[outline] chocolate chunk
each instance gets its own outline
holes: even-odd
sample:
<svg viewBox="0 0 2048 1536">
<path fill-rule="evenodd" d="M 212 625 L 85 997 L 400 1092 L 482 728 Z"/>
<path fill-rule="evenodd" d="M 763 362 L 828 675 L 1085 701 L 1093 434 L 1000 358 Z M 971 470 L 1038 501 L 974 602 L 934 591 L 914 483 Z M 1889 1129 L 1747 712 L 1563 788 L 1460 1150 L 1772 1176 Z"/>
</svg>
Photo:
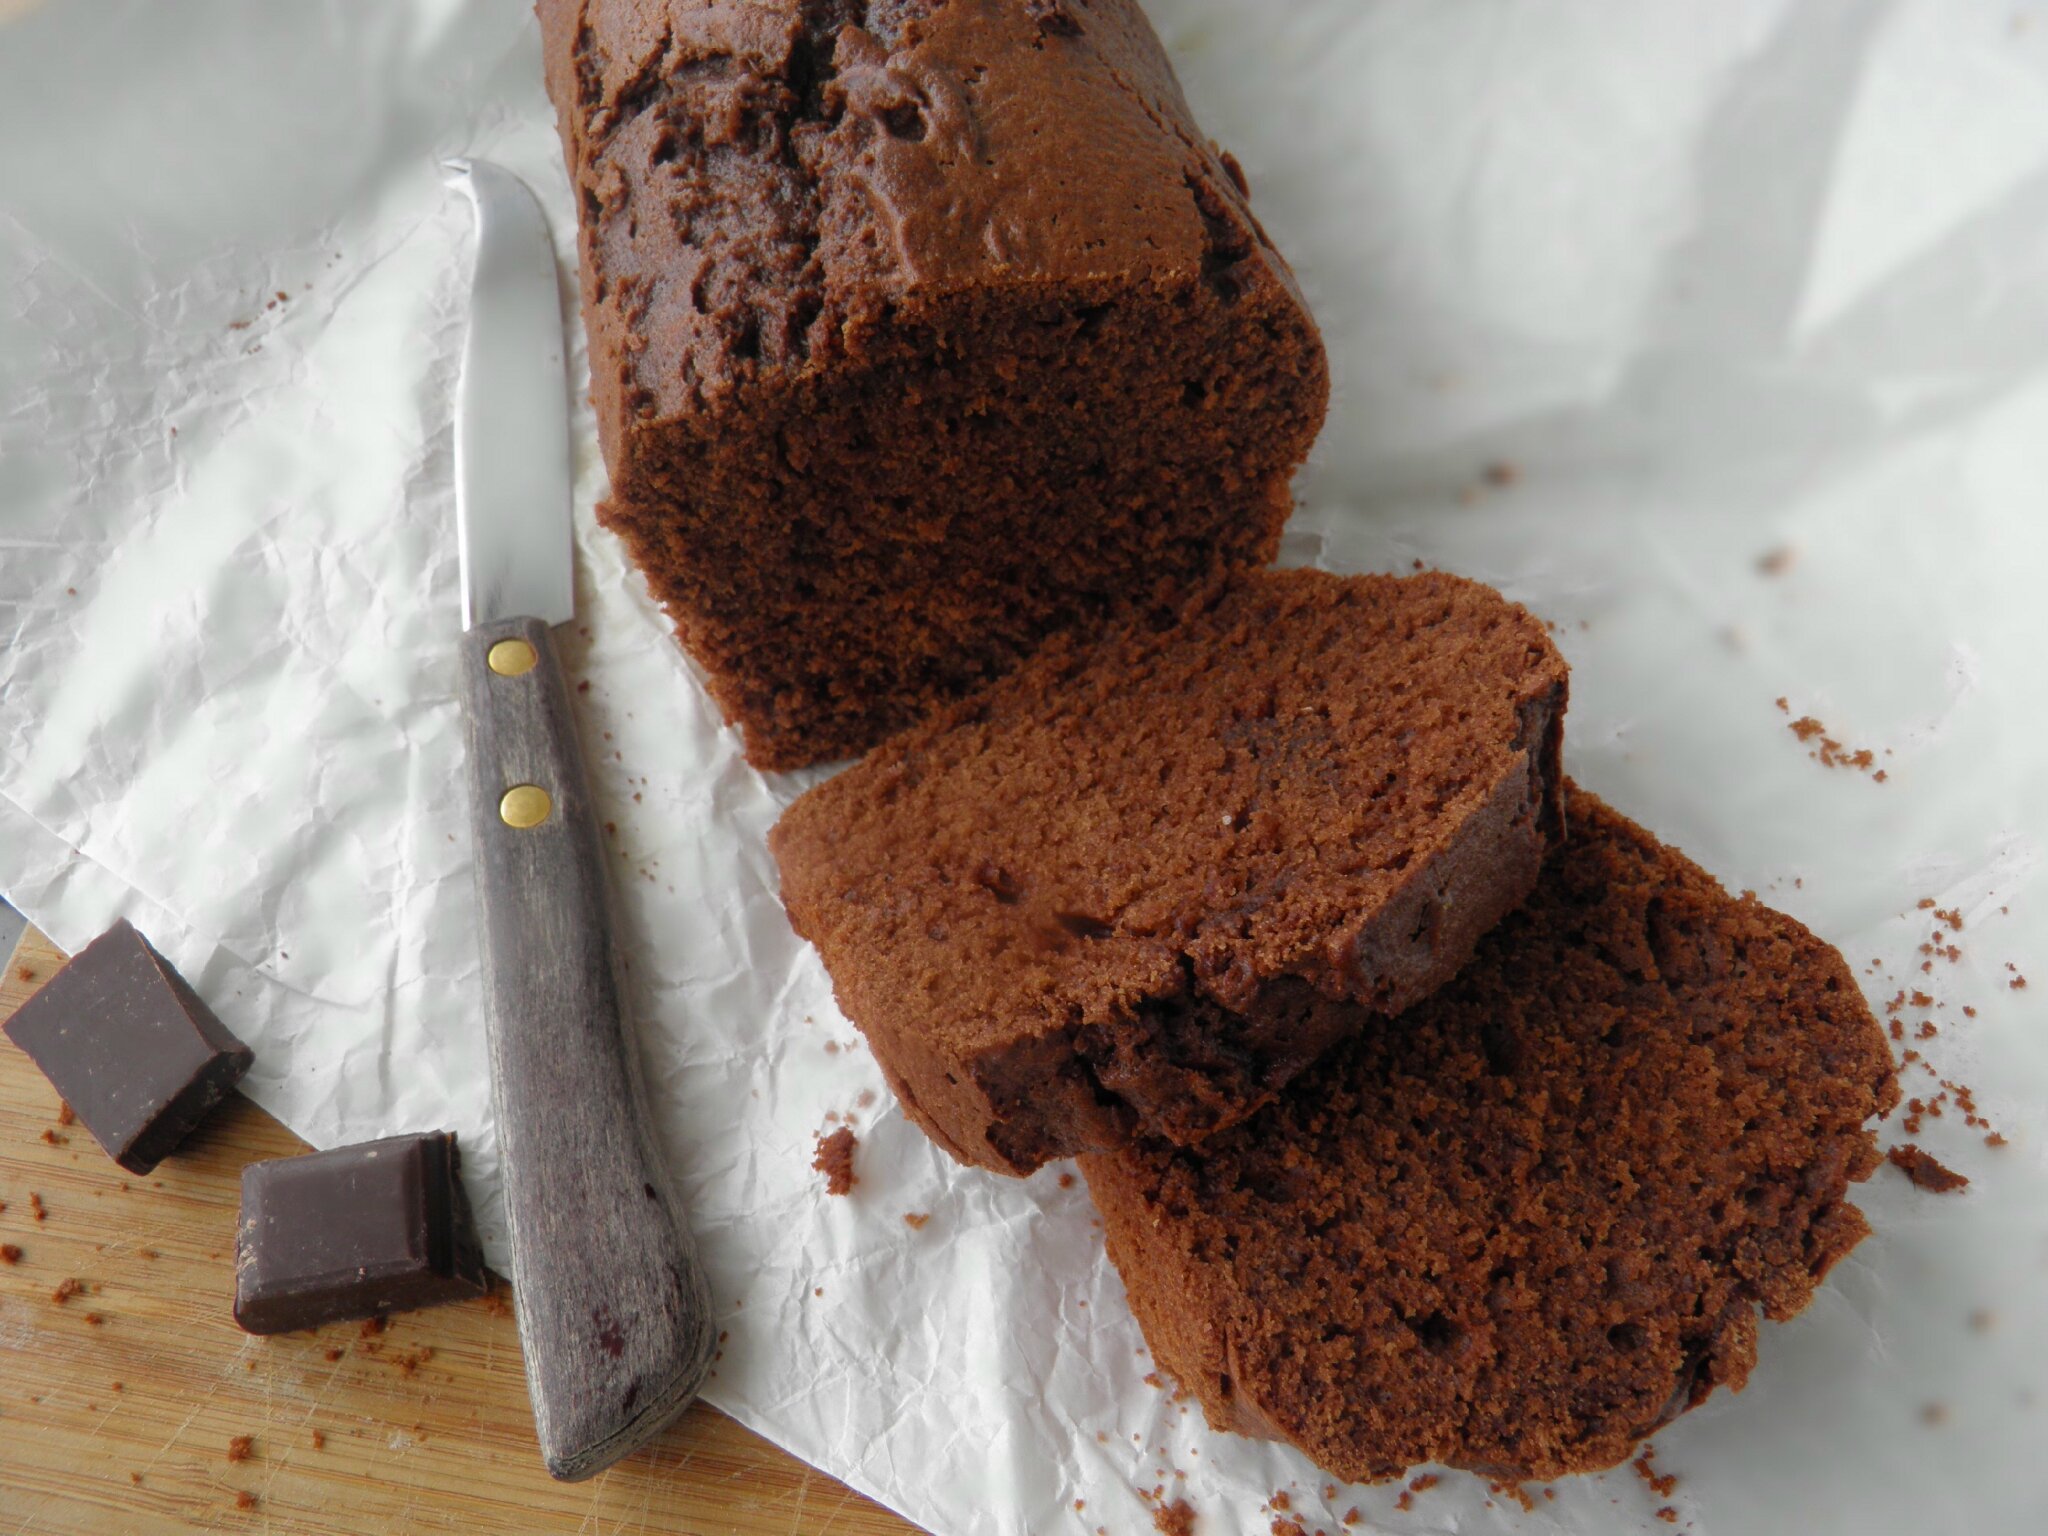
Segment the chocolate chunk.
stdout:
<svg viewBox="0 0 2048 1536">
<path fill-rule="evenodd" d="M 454 1134 L 442 1132 L 392 1138 L 305 1156 L 253 1164 L 244 1169 L 237 1246 L 235 1319 L 247 1332 L 269 1334 L 364 1318 L 480 1295 L 488 1283 L 460 1173 Z"/>
<path fill-rule="evenodd" d="M 123 919 L 74 957 L 5 1024 L 5 1033 L 36 1062 L 81 1122 L 121 1168 L 146 1174 L 175 1149 L 248 1069 L 254 1057 L 139 931 Z"/>
</svg>

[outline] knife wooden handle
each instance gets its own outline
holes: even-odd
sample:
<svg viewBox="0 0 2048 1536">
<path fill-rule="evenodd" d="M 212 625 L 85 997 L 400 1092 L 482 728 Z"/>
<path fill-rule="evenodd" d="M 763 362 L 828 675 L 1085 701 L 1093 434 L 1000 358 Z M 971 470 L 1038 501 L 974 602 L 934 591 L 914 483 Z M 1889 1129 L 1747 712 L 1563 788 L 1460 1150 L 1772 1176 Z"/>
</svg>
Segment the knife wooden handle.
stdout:
<svg viewBox="0 0 2048 1536">
<path fill-rule="evenodd" d="M 713 1342 L 708 1291 L 689 1230 L 678 1215 L 646 1106 L 636 1050 L 622 1010 L 604 855 L 564 681 L 548 627 L 536 619 L 516 619 L 476 626 L 463 635 L 461 654 L 488 1041 L 512 1255 L 514 1296 L 541 1451 L 552 1475 L 573 1481 L 599 1472 L 657 1432 L 693 1400 L 709 1366 Z"/>
</svg>

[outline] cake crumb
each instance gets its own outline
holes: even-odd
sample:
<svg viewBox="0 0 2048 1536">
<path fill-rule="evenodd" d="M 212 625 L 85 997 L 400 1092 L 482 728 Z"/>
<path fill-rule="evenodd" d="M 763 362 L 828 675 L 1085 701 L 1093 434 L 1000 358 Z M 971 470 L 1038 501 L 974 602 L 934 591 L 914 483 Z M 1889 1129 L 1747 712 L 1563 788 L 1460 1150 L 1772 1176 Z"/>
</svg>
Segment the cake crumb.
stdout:
<svg viewBox="0 0 2048 1536">
<path fill-rule="evenodd" d="M 339 1347 L 331 1347 L 324 1352 L 324 1359 L 330 1363 L 340 1362 L 344 1355 L 344 1350 Z"/>
<path fill-rule="evenodd" d="M 376 1316 L 364 1321 L 359 1328 L 359 1337 L 367 1339 L 385 1332 L 388 1326 L 388 1319 L 382 1316 Z"/>
<path fill-rule="evenodd" d="M 1658 1497 L 1669 1498 L 1679 1484 L 1676 1474 L 1660 1473 L 1654 1467 L 1654 1447 L 1646 1446 L 1632 1465 L 1637 1474 Z"/>
<path fill-rule="evenodd" d="M 930 1213 L 906 1213 L 903 1218 L 905 1224 L 913 1230 L 921 1230 L 931 1221 Z"/>
<path fill-rule="evenodd" d="M 1361 1523 L 1363 1516 L 1361 1511 L 1356 1505 L 1347 1509 L 1342 1519 L 1341 1524 L 1348 1527 Z"/>
<path fill-rule="evenodd" d="M 1272 1521 L 1270 1528 L 1270 1536 L 1309 1536 L 1306 1528 L 1297 1520 L 1290 1518 L 1277 1518 Z"/>
<path fill-rule="evenodd" d="M 1193 1536 L 1195 1519 L 1193 1510 L 1184 1499 L 1176 1499 L 1171 1505 L 1161 1504 L 1153 1508 L 1152 1519 L 1155 1529 L 1162 1536 Z"/>
<path fill-rule="evenodd" d="M 28 965 L 18 965 L 16 969 L 16 979 L 24 984 L 36 980 L 36 972 Z"/>
<path fill-rule="evenodd" d="M 1888 1161 L 1901 1170 L 1916 1187 L 1937 1194 L 1956 1192 L 1968 1187 L 1970 1179 L 1952 1170 L 1910 1142 L 1890 1148 L 1887 1154 Z"/>
<path fill-rule="evenodd" d="M 1676 1525 L 1679 1518 L 1678 1513 L 1674 1507 L 1668 1505 L 1656 1510 L 1656 1518 L 1664 1523 Z"/>
<path fill-rule="evenodd" d="M 812 1167 L 825 1176 L 828 1196 L 847 1196 L 858 1181 L 853 1169 L 853 1158 L 858 1142 L 855 1132 L 843 1126 L 828 1135 L 819 1135 Z"/>
<path fill-rule="evenodd" d="M 235 1507 L 240 1510 L 251 1510 L 257 1507 L 259 1501 L 256 1494 L 248 1490 L 242 1490 L 237 1493 L 235 1500 Z"/>
<path fill-rule="evenodd" d="M 67 1127 L 75 1122 L 75 1113 L 67 1101 L 60 1100 L 57 1122 L 58 1127 Z"/>
<path fill-rule="evenodd" d="M 326 1441 L 325 1433 L 317 1428 L 310 1432 L 309 1441 L 311 1448 L 317 1451 L 325 1448 Z"/>
<path fill-rule="evenodd" d="M 1282 1491 L 1273 1493 L 1269 1501 L 1272 1510 L 1282 1513 L 1291 1512 L 1291 1496 L 1287 1493 Z"/>
<path fill-rule="evenodd" d="M 11 1266 L 19 1264 L 24 1256 L 24 1251 L 19 1245 L 10 1244 L 0 1244 L 0 1262 Z"/>
<path fill-rule="evenodd" d="M 247 1461 L 252 1457 L 254 1449 L 253 1437 L 246 1435 L 232 1437 L 227 1446 L 226 1458 L 231 1464 Z"/>
<path fill-rule="evenodd" d="M 1073 1173 L 1062 1173 L 1059 1177 L 1057 1182 L 1060 1189 L 1067 1189 L 1073 1187 L 1075 1180 Z"/>
<path fill-rule="evenodd" d="M 87 1288 L 83 1282 L 75 1278 L 66 1278 L 53 1291 L 51 1297 L 54 1304 L 64 1305 L 74 1296 L 84 1293 Z"/>
</svg>

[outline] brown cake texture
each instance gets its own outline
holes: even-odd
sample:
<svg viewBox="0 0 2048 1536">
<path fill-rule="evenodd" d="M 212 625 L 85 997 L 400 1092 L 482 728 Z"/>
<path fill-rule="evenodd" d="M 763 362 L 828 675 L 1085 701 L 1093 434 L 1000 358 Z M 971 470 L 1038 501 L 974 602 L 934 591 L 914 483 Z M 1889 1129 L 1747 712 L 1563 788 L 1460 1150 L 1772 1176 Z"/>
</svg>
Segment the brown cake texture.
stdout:
<svg viewBox="0 0 2048 1536">
<path fill-rule="evenodd" d="M 1295 280 L 1250 211 L 1243 172 L 1197 129 L 1163 51 L 1134 0 L 540 0 L 546 68 L 579 208 L 582 293 L 594 401 L 612 492 L 599 516 L 627 545 L 758 767 L 781 768 L 851 756 L 1021 660 L 1049 633 L 1089 627 L 1128 599 L 1163 600 L 1221 568 L 1269 561 L 1291 505 L 1287 483 L 1319 430 L 1327 398 L 1327 360 Z"/>
<path fill-rule="evenodd" d="M 1089 644 L 1056 642 L 1018 672 L 896 739 L 795 802 L 771 835 L 790 919 L 821 951 L 843 1011 L 861 1028 L 908 1113 L 960 1161 L 1020 1174 L 1075 1151 L 1118 1146 L 1139 1132 L 1190 1143 L 1251 1113 L 1304 1065 L 1371 1014 L 1397 1012 L 1451 977 L 1486 930 L 1526 896 L 1561 829 L 1558 755 L 1568 674 L 1539 621 L 1489 588 L 1448 575 L 1355 577 L 1295 570 L 1241 573 L 1172 614 L 1134 616 Z"/>
<path fill-rule="evenodd" d="M 1840 955 L 1790 918 L 1723 890 L 1698 867 L 1589 795 L 1571 795 L 1569 837 L 1526 906 L 1489 935 L 1458 979 L 1393 1023 L 1359 1031 L 1252 1120 L 1189 1151 L 1157 1143 L 1082 1160 L 1110 1248 L 1155 1358 L 1200 1400 L 1212 1426 L 1294 1442 L 1334 1476 L 1368 1481 L 1433 1461 L 1506 1478 L 1546 1478 L 1618 1465 L 1641 1438 L 1720 1387 L 1741 1388 L 1756 1358 L 1759 1314 L 1781 1321 L 1803 1309 L 1827 1271 L 1868 1232 L 1845 1192 L 1880 1163 L 1868 1120 L 1898 1100 L 1889 1047 Z"/>
</svg>

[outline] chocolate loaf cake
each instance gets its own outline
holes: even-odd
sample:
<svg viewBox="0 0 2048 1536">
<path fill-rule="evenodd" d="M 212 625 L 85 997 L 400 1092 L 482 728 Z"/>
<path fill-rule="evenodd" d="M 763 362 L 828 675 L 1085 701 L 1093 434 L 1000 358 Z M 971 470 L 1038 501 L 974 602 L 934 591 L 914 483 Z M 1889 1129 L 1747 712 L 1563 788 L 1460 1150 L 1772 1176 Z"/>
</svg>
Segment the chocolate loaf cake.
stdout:
<svg viewBox="0 0 2048 1536">
<path fill-rule="evenodd" d="M 594 401 L 612 492 L 599 517 L 624 540 L 758 766 L 780 769 L 853 755 L 1022 659 L 1049 633 L 1090 626 L 1125 599 L 1163 600 L 1221 568 L 1269 561 L 1290 508 L 1288 482 L 1320 427 L 1328 390 L 1322 343 L 1291 274 L 1250 212 L 1243 173 L 1196 128 L 1163 51 L 1134 0 L 540 0 L 546 68 L 579 209 L 582 292 Z"/>
<path fill-rule="evenodd" d="M 1790 918 L 1725 892 L 1696 866 L 1586 794 L 1571 797 L 1571 835 L 1526 906 L 1489 935 L 1460 977 L 1392 1024 L 1359 1031 L 1255 1118 L 1193 1151 L 1158 1143 L 1082 1161 L 1112 1253 L 1156 1359 L 1200 1399 L 1211 1425 L 1295 1442 L 1332 1475 L 1364 1481 L 1434 1461 L 1510 1478 L 1544 1478 L 1617 1465 L 1641 1438 L 1721 1386 L 1741 1387 L 1757 1355 L 1757 1312 L 1779 1321 L 1803 1309 L 1823 1276 L 1868 1230 L 1845 1192 L 1879 1165 L 1869 1120 L 1898 1099 L 1888 1045 L 1840 955 Z"/>
<path fill-rule="evenodd" d="M 820 948 L 844 1012 L 861 1027 L 908 1113 L 959 1160 L 1018 1174 L 1080 1149 L 1116 1147 L 1139 1132 L 1190 1143 L 1251 1113 L 1307 1062 L 1372 1015 L 1399 1011 L 1451 977 L 1485 931 L 1524 898 L 1561 830 L 1558 759 L 1567 670 L 1539 622 L 1489 589 L 1451 576 L 1347 577 L 1297 569 L 1240 574 L 1174 615 L 1136 615 L 1089 645 L 1055 643 L 1015 674 L 891 742 L 794 803 L 771 836 L 793 925 Z"/>
</svg>

